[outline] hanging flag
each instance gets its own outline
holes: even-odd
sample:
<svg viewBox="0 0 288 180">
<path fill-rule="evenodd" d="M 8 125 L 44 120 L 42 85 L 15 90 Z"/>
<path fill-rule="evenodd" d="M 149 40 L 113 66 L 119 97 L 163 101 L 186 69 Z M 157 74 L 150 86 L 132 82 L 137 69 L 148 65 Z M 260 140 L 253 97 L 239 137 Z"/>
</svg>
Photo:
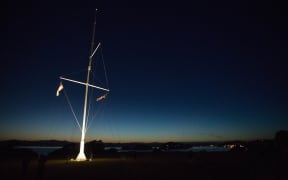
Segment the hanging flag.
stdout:
<svg viewBox="0 0 288 180">
<path fill-rule="evenodd" d="M 96 99 L 97 102 L 102 100 L 106 98 L 107 94 L 105 94 L 101 96 Z"/>
<path fill-rule="evenodd" d="M 56 93 L 56 96 L 59 96 L 60 91 L 64 88 L 62 82 L 60 82 L 59 86 Z"/>
</svg>

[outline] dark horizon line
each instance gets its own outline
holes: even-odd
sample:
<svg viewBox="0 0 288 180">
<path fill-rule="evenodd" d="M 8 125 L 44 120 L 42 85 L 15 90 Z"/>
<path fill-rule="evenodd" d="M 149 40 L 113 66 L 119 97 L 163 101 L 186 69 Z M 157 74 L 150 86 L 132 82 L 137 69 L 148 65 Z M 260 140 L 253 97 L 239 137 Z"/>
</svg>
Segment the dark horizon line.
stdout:
<svg viewBox="0 0 288 180">
<path fill-rule="evenodd" d="M 201 144 L 201 143 L 205 144 L 210 143 L 214 143 L 218 144 L 220 143 L 239 142 L 245 142 L 264 141 L 272 141 L 275 139 L 273 138 L 265 138 L 261 139 L 257 139 L 243 140 L 238 139 L 232 140 L 222 140 L 217 141 L 213 140 L 209 141 L 208 140 L 202 141 L 174 141 L 156 142 L 158 141 L 152 142 L 135 141 L 119 142 L 106 142 L 100 139 L 98 140 L 97 139 L 88 141 L 84 143 L 88 143 L 93 141 L 101 141 L 105 144 L 138 144 L 136 143 L 143 144 L 163 144 L 172 142 L 173 143 L 182 143 L 187 144 L 192 143 Z M 9 139 L 5 140 L 0 140 L 0 143 L 5 142 L 27 142 L 31 143 L 50 142 L 54 142 L 65 143 L 63 142 L 70 143 L 80 143 L 77 141 L 59 140 L 54 139 L 44 140 L 28 140 L 12 139 Z"/>
</svg>

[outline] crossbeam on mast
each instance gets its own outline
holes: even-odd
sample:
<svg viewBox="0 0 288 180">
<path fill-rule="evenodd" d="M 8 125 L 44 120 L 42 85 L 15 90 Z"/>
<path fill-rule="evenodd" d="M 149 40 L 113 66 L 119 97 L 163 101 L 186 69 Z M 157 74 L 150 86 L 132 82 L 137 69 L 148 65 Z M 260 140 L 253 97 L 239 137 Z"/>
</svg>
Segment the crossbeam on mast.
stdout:
<svg viewBox="0 0 288 180">
<path fill-rule="evenodd" d="M 64 80 L 76 83 L 84 85 L 87 85 L 94 88 L 109 92 L 111 90 L 107 89 L 97 86 L 82 82 L 70 79 L 62 77 L 63 76 L 58 77 L 63 80 Z"/>
</svg>

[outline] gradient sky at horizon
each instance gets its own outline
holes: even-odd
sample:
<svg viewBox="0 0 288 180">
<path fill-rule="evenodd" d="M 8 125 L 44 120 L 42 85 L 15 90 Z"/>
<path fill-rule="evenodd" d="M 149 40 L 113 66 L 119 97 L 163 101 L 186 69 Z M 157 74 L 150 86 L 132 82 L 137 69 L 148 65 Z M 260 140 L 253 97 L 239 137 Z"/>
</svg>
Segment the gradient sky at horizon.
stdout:
<svg viewBox="0 0 288 180">
<path fill-rule="evenodd" d="M 96 42 L 101 41 L 111 92 L 106 100 L 96 106 L 101 106 L 101 110 L 92 123 L 87 135 L 87 140 L 101 139 L 105 142 L 132 142 L 199 141 L 249 140 L 254 139 L 273 138 L 277 130 L 288 129 L 287 62 L 287 20 L 268 4 L 251 4 L 247 6 L 238 2 L 222 5 L 209 2 L 202 4 L 198 3 L 190 6 L 159 5 L 138 7 L 107 6 L 102 4 L 92 3 L 83 8 L 68 8 L 30 7 L 24 8 L 7 6 L 2 17 L 1 74 L 2 85 L 0 99 L 0 139 L 25 139 L 29 140 L 52 139 L 75 141 L 80 140 L 80 132 L 63 94 L 59 97 L 54 96 L 59 82 L 58 76 L 80 71 L 87 68 L 94 13 L 93 7 L 98 7 L 96 34 Z M 69 95 L 80 120 L 82 116 L 84 88 L 63 81 L 64 87 Z M 85 81 L 85 73 L 75 74 L 74 79 Z"/>
</svg>

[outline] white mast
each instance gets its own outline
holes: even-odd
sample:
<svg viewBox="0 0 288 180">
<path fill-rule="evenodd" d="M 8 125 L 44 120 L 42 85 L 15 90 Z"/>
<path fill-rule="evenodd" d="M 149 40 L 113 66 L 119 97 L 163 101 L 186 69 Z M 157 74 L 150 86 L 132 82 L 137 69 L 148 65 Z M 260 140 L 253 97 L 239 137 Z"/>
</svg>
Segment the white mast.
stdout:
<svg viewBox="0 0 288 180">
<path fill-rule="evenodd" d="M 85 95 L 84 105 L 83 116 L 82 128 L 81 133 L 80 150 L 78 155 L 76 159 L 76 161 L 83 161 L 88 159 L 86 157 L 84 151 L 86 128 L 85 130 L 86 124 L 86 118 L 87 102 L 89 86 L 90 73 L 91 69 L 92 59 L 92 54 L 89 58 L 89 63 L 88 67 L 87 78 L 85 86 L 86 86 Z M 96 49 L 97 50 L 100 45 L 100 43 L 99 43 Z M 93 48 L 93 39 L 92 43 L 91 48 Z M 94 23 L 94 30 L 95 28 L 95 24 L 97 23 Z M 93 35 L 94 37 L 94 33 L 93 31 Z"/>
<path fill-rule="evenodd" d="M 86 86 L 84 103 L 83 118 L 81 132 L 80 148 L 79 153 L 76 158 L 76 161 L 83 161 L 87 160 L 84 149 L 85 149 L 85 137 L 87 129 L 86 128 L 87 116 L 86 118 L 87 104 L 88 96 L 89 86 L 94 88 L 109 92 L 109 89 L 107 89 L 97 86 L 89 84 L 90 75 L 91 69 L 92 60 L 95 53 L 99 47 L 100 46 L 100 42 L 94 50 L 94 39 L 95 35 L 96 19 L 96 11 L 95 13 L 95 17 L 93 29 L 92 39 L 91 44 L 91 48 L 90 52 L 88 68 L 87 77 L 86 83 L 81 82 L 69 79 L 68 78 L 60 77 L 60 79 L 76 83 L 81 84 Z M 97 9 L 96 10 L 97 12 Z"/>
</svg>

